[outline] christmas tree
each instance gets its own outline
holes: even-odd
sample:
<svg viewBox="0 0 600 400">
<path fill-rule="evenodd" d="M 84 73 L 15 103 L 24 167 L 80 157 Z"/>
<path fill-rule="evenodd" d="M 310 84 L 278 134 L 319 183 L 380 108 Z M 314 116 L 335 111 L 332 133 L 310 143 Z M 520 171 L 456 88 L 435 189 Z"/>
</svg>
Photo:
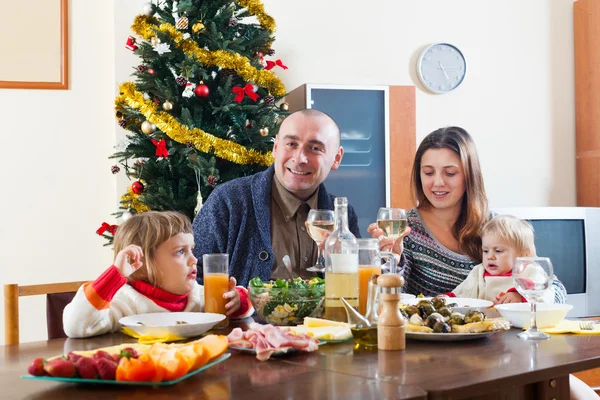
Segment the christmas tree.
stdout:
<svg viewBox="0 0 600 400">
<path fill-rule="evenodd" d="M 285 87 L 273 72 L 274 68 L 288 69 L 280 60 L 265 60 L 274 55 L 273 45 L 275 24 L 258 0 L 184 0 L 178 1 L 158 0 L 157 4 L 145 4 L 143 14 L 136 17 L 132 26 L 133 35 L 128 38 L 125 47 L 140 57 L 141 61 L 134 72 L 135 82 L 123 83 L 115 102 L 117 123 L 128 131 L 127 139 L 112 157 L 120 163 L 111 168 L 114 175 L 122 170 L 132 182 L 121 200 L 121 207 L 113 215 L 127 219 L 133 214 L 153 210 L 178 210 L 193 219 L 199 207 L 217 184 L 266 169 L 272 162 L 271 151 L 274 137 L 287 105 L 275 106 L 285 93 Z M 104 222 L 97 232 L 111 242 L 117 226 Z"/>
</svg>

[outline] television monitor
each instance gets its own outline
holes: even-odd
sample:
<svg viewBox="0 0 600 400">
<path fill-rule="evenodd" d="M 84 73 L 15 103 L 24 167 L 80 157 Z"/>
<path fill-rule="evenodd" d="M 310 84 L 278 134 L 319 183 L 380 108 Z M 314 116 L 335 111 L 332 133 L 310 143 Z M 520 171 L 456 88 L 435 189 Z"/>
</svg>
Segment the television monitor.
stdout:
<svg viewBox="0 0 600 400">
<path fill-rule="evenodd" d="M 535 242 L 537 255 L 551 258 L 555 274 L 567 289 L 567 303 L 575 307 L 568 313 L 568 317 L 595 316 L 600 315 L 600 208 L 582 207 L 518 207 L 514 208 L 491 208 L 497 214 L 508 214 L 530 221 L 535 231 Z"/>
</svg>

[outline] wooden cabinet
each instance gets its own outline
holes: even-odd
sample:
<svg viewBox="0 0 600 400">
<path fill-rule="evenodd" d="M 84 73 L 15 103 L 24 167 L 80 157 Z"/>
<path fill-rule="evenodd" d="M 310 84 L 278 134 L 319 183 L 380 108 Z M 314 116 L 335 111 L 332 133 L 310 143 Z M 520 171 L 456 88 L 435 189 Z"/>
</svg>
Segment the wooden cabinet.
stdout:
<svg viewBox="0 0 600 400">
<path fill-rule="evenodd" d="M 290 92 L 286 99 L 291 111 L 313 108 L 329 114 L 339 125 L 342 135 L 342 145 L 345 151 L 341 166 L 337 171 L 332 171 L 325 182 L 328 191 L 334 195 L 347 197 L 357 212 L 362 236 L 368 237 L 366 230 L 368 224 L 375 221 L 378 208 L 386 205 L 395 207 L 408 208 L 414 207 L 410 192 L 410 176 L 416 148 L 416 137 L 415 86 L 355 86 L 304 84 Z"/>
<path fill-rule="evenodd" d="M 576 124 L 576 164 L 577 186 L 577 206 L 600 207 L 600 0 L 576 0 L 574 4 L 574 50 L 575 72 Z"/>
</svg>

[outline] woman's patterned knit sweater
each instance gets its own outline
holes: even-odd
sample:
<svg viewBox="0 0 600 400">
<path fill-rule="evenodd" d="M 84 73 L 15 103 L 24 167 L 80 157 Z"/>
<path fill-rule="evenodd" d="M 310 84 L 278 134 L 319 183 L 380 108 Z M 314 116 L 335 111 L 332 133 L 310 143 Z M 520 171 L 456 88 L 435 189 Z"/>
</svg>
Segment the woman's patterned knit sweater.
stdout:
<svg viewBox="0 0 600 400">
<path fill-rule="evenodd" d="M 404 238 L 404 249 L 401 259 L 401 266 L 404 270 L 404 275 L 406 282 L 404 288 L 405 292 L 416 295 L 434 296 L 452 291 L 457 286 L 466 279 L 469 273 L 478 263 L 472 260 L 468 256 L 456 253 L 446 248 L 429 232 L 416 208 L 407 211 L 408 224 L 411 229 L 410 234 Z M 561 282 L 556 279 L 552 282 L 555 289 L 555 303 L 566 303 L 566 291 Z"/>
</svg>

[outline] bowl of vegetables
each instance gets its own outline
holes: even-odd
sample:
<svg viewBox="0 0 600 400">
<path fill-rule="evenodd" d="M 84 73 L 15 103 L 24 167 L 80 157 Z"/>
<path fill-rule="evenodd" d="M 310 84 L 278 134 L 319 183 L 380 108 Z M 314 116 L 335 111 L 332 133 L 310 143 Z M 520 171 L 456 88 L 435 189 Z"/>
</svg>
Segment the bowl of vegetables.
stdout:
<svg viewBox="0 0 600 400">
<path fill-rule="evenodd" d="M 324 313 L 325 281 L 317 277 L 309 279 L 295 278 L 291 280 L 284 280 L 280 279 L 263 282 L 258 276 L 249 281 L 249 297 L 259 317 L 268 323 L 280 326 L 289 326 L 302 325 L 305 317 L 321 318 Z"/>
</svg>

